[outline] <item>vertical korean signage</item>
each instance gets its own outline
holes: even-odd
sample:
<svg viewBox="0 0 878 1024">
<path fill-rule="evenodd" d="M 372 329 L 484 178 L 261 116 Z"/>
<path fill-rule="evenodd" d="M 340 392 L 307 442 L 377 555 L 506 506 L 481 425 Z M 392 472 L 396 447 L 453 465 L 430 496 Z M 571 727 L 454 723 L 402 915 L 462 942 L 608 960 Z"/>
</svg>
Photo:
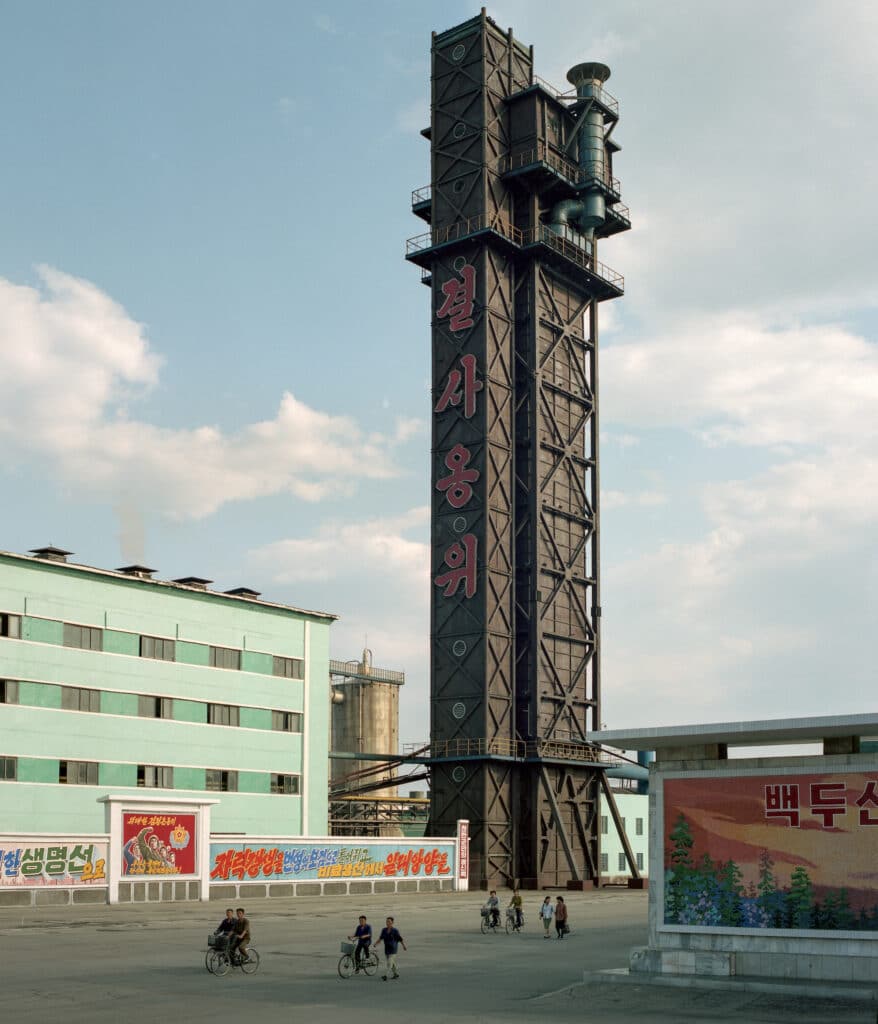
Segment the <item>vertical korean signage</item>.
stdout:
<svg viewBox="0 0 878 1024">
<path fill-rule="evenodd" d="M 122 874 L 126 876 L 161 875 L 192 875 L 196 873 L 196 815 L 157 811 L 148 813 L 122 811 Z"/>
<path fill-rule="evenodd" d="M 671 778 L 663 781 L 664 841 L 664 924 L 680 926 L 878 932 L 878 770 L 817 773 Z"/>
<path fill-rule="evenodd" d="M 434 586 L 440 589 L 442 599 L 458 598 L 471 599 L 477 592 L 478 537 L 469 530 L 466 517 L 462 514 L 455 518 L 452 529 L 460 535 L 442 552 L 443 564 L 433 579 Z M 441 394 L 434 408 L 434 416 L 444 418 L 453 415 L 469 421 L 476 415 L 478 395 L 484 388 L 476 356 L 471 353 L 459 357 L 440 383 Z M 448 319 L 448 329 L 458 338 L 472 327 L 476 282 L 476 268 L 461 257 L 454 262 L 456 274 L 440 285 L 442 300 L 436 312 L 437 320 Z M 471 465 L 473 454 L 464 444 L 457 442 L 447 453 L 434 485 L 450 508 L 461 513 L 466 511 L 473 497 L 473 487 L 480 478 L 480 472 Z"/>
</svg>

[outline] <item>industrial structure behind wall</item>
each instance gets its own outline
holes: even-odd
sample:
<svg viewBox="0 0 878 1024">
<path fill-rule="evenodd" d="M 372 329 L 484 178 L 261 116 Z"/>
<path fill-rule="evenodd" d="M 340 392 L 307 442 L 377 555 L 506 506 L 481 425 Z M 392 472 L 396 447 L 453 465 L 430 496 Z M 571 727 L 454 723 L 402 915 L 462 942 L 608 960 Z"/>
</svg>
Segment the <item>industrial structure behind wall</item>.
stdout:
<svg viewBox="0 0 878 1024">
<path fill-rule="evenodd" d="M 333 834 L 401 834 L 397 824 L 401 811 L 397 806 L 397 787 L 393 783 L 397 775 L 398 764 L 394 759 L 399 749 L 399 693 L 405 679 L 404 673 L 372 666 L 372 650 L 364 649 L 361 660 L 330 660 L 331 702 L 330 821 Z M 385 761 L 375 760 L 374 755 L 384 755 Z M 357 754 L 372 755 L 359 759 Z"/>
<path fill-rule="evenodd" d="M 413 212 L 430 223 L 430 231 L 408 242 L 407 258 L 419 266 L 432 297 L 433 394 L 431 672 L 431 825 L 435 834 L 453 834 L 457 819 L 470 820 L 473 884 L 579 885 L 600 879 L 599 796 L 612 800 L 599 753 L 587 744 L 587 730 L 600 727 L 600 662 L 598 407 L 598 303 L 622 295 L 624 279 L 598 261 L 598 241 L 631 227 L 613 170 L 618 103 L 603 87 L 610 70 L 601 63 L 580 64 L 567 75 L 574 89 L 562 94 L 534 76 L 532 51 L 482 13 L 433 37 L 431 125 L 423 133 L 431 142 L 431 185 L 413 194 Z"/>
</svg>

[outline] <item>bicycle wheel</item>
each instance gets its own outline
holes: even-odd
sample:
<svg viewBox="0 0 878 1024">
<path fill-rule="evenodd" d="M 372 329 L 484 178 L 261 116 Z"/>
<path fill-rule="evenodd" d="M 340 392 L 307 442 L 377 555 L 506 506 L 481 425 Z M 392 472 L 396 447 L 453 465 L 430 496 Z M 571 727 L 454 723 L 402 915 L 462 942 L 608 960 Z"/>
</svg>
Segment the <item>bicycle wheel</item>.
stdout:
<svg viewBox="0 0 878 1024">
<path fill-rule="evenodd" d="M 210 962 L 215 952 L 213 949 L 208 949 L 205 954 L 204 960 L 204 964 L 207 971 L 212 973 L 211 963 Z"/>
<path fill-rule="evenodd" d="M 505 923 L 505 930 L 507 934 L 512 934 L 515 929 L 514 919 L 507 917 Z"/>
<path fill-rule="evenodd" d="M 243 973 L 250 975 L 254 974 L 258 969 L 260 961 L 260 954 L 254 949 L 249 946 L 247 951 L 248 959 L 239 963 Z"/>
<path fill-rule="evenodd" d="M 481 924 L 480 926 L 482 934 L 487 934 L 489 927 L 488 919 L 483 917 L 481 920 Z"/>
<path fill-rule="evenodd" d="M 222 951 L 214 951 L 211 961 L 211 972 L 217 976 L 224 976 L 231 970 L 231 963 L 228 954 Z"/>
<path fill-rule="evenodd" d="M 365 974 L 371 976 L 375 974 L 379 966 L 379 960 L 378 955 L 373 952 L 371 952 L 361 960 L 362 968 Z"/>
<path fill-rule="evenodd" d="M 343 954 L 338 963 L 338 973 L 340 977 L 345 979 L 351 977 L 354 972 L 355 967 L 353 959 L 349 954 Z"/>
</svg>

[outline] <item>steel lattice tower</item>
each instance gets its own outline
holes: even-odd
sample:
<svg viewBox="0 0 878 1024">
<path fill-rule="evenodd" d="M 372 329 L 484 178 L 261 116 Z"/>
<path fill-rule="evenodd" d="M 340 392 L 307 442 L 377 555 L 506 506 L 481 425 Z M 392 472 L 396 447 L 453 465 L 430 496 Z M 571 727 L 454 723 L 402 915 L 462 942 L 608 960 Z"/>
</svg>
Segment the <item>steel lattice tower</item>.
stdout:
<svg viewBox="0 0 878 1024">
<path fill-rule="evenodd" d="M 533 76 L 532 52 L 486 17 L 481 15 L 433 38 L 431 140 L 431 186 L 413 194 L 413 211 L 431 224 L 431 231 L 408 242 L 407 258 L 422 268 L 422 280 L 431 287 L 433 374 L 431 693 L 431 831 L 452 833 L 457 818 L 470 819 L 472 879 L 479 884 L 576 885 L 599 876 L 598 798 L 602 785 L 615 810 L 597 754 L 587 743 L 587 730 L 600 727 L 599 489 L 597 376 L 598 302 L 622 295 L 623 279 L 597 261 L 597 240 L 631 227 L 612 171 L 618 104 L 602 87 L 610 71 L 603 64 L 583 64 L 569 72 L 576 91 L 562 95 Z"/>
</svg>

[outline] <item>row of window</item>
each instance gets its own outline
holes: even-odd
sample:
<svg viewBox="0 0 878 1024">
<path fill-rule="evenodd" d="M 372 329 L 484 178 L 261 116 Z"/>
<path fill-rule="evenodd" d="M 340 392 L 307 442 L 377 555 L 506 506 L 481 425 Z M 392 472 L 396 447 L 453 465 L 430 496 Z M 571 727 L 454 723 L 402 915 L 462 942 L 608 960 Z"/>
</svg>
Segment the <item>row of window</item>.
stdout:
<svg viewBox="0 0 878 1024">
<path fill-rule="evenodd" d="M 618 872 L 628 872 L 628 867 L 627 859 L 624 853 L 618 853 Z M 601 869 L 602 873 L 608 873 L 609 869 L 609 853 L 601 853 Z M 644 856 L 641 851 L 635 854 L 636 860 L 636 864 L 638 871 L 644 870 Z"/>
<path fill-rule="evenodd" d="M 641 836 L 644 834 L 644 819 L 639 817 L 635 819 L 635 836 Z M 601 815 L 601 833 L 606 836 L 609 830 L 608 821 L 608 816 Z M 621 816 L 622 831 L 626 832 L 626 818 Z"/>
<path fill-rule="evenodd" d="M 103 651 L 103 632 L 102 628 L 63 623 L 63 646 L 95 651 Z M 141 657 L 172 662 L 176 662 L 176 640 L 142 635 L 139 639 L 139 653 Z M 208 663 L 211 667 L 240 671 L 242 651 L 238 649 L 209 646 Z M 304 680 L 304 660 L 299 658 L 272 656 L 272 675 L 284 678 Z M 0 637 L 21 639 L 21 616 L 0 612 Z"/>
<path fill-rule="evenodd" d="M 87 688 L 61 686 L 61 709 L 97 713 L 101 712 L 101 696 L 103 691 Z M 138 716 L 174 720 L 173 698 L 138 695 Z M 240 706 L 208 702 L 206 715 L 208 724 L 228 726 L 240 726 Z M 271 730 L 301 734 L 303 725 L 303 715 L 299 712 L 271 710 Z M 0 704 L 19 704 L 19 683 L 14 680 L 0 680 Z M 53 686 L 56 684 L 40 684 L 46 686 Z"/>
<path fill-rule="evenodd" d="M 57 783 L 67 785 L 86 785 L 97 786 L 99 782 L 98 762 L 60 760 Z M 137 765 L 137 787 L 145 788 L 174 789 L 174 768 L 169 766 Z M 205 773 L 205 789 L 210 792 L 238 792 L 238 771 L 207 769 Z M 270 793 L 275 794 L 300 795 L 300 776 L 292 774 L 270 773 Z M 0 757 L 0 781 L 18 781 L 17 757 Z"/>
</svg>

